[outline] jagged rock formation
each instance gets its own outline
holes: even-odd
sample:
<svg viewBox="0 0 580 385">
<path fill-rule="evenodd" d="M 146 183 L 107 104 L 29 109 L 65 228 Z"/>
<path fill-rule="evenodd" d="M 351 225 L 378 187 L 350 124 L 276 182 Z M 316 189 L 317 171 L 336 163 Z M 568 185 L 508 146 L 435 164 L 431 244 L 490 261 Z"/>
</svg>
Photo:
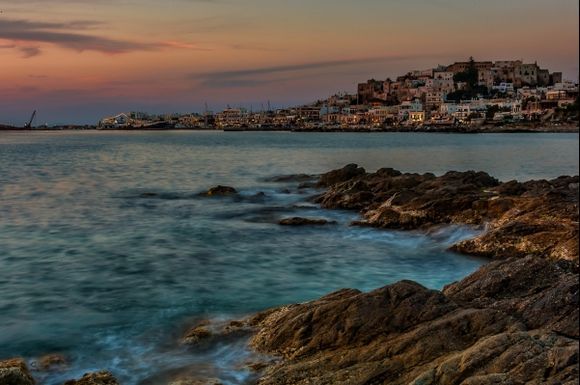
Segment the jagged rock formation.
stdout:
<svg viewBox="0 0 580 385">
<path fill-rule="evenodd" d="M 512 259 L 487 266 L 462 281 L 449 286 L 442 292 L 429 290 L 414 282 L 404 281 L 364 294 L 356 290 L 342 290 L 310 303 L 288 306 L 258 315 L 250 321 L 258 328 L 251 344 L 259 351 L 281 356 L 283 361 L 267 368 L 258 384 L 345 384 L 360 385 L 383 384 L 553 384 L 574 383 L 578 377 L 578 276 L 569 269 L 570 265 L 559 266 L 557 262 L 542 260 L 528 273 L 518 269 L 540 259 L 531 257 L 524 259 Z M 538 278 L 535 284 L 527 285 L 530 275 Z"/>
<path fill-rule="evenodd" d="M 502 183 L 483 172 L 451 172 L 439 177 L 432 174 L 404 174 L 394 169 L 382 169 L 371 175 L 355 165 L 348 166 L 323 175 L 318 185 L 329 189 L 317 199 L 325 208 L 359 209 L 364 219 L 356 224 L 396 229 L 426 229 L 431 226 L 450 223 L 488 225 L 488 231 L 480 237 L 452 246 L 457 251 L 486 256 L 496 259 L 461 281 L 448 285 L 442 292 L 429 290 L 414 282 L 404 281 L 366 293 L 345 289 L 308 303 L 286 306 L 261 313 L 246 321 L 257 330 L 250 344 L 258 351 L 279 356 L 282 360 L 266 367 L 258 383 L 262 385 L 333 384 L 362 385 L 395 384 L 431 385 L 536 384 L 578 384 L 579 290 L 578 267 L 578 177 L 561 177 L 550 181 L 512 182 Z"/>
<path fill-rule="evenodd" d="M 526 182 L 522 183 L 514 181 L 503 183 L 483 172 L 449 172 L 439 177 L 432 174 L 404 174 L 394 169 L 381 169 L 374 173 L 368 173 L 355 165 L 349 165 L 342 169 L 329 172 L 320 177 L 320 185 L 329 187 L 327 191 L 316 199 L 324 208 L 359 209 L 363 219 L 355 224 L 392 229 L 423 229 L 436 225 L 453 223 L 487 225 L 489 229 L 480 237 L 462 242 L 454 246 L 454 250 L 470 254 L 494 258 L 522 257 L 528 255 L 558 259 L 574 260 L 578 258 L 578 176 Z"/>
</svg>

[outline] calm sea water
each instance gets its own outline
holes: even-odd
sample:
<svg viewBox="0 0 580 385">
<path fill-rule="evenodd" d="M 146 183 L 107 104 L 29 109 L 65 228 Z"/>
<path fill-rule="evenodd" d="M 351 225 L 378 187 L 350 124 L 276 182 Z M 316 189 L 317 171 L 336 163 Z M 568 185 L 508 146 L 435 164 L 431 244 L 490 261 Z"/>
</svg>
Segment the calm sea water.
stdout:
<svg viewBox="0 0 580 385">
<path fill-rule="evenodd" d="M 320 173 L 355 161 L 369 170 L 390 166 L 405 171 L 442 173 L 448 170 L 483 170 L 503 180 L 545 178 L 578 173 L 578 134 L 508 134 L 486 135 L 425 134 L 341 134 L 182 132 L 29 132 L 0 134 L 0 358 L 23 356 L 32 360 L 41 354 L 59 352 L 71 358 L 70 369 L 63 373 L 36 374 L 43 383 L 53 385 L 95 369 L 110 369 L 126 384 L 167 384 L 166 372 L 202 373 L 219 378 L 226 384 L 242 384 L 252 378 L 243 363 L 252 357 L 242 340 L 200 351 L 183 349 L 175 342 L 183 328 L 195 318 L 228 319 L 277 305 L 308 300 L 346 286 L 368 290 L 403 279 L 411 279 L 437 289 L 474 271 L 483 261 L 447 252 L 445 247 L 459 239 L 474 235 L 476 230 L 454 227 L 430 234 L 393 232 L 348 227 L 357 213 L 321 210 L 307 200 L 315 191 L 299 192 L 291 185 L 266 182 L 268 177 L 296 173 Z M 286 228 L 275 223 L 284 216 L 315 216 L 336 220 L 338 224 L 319 228 Z M 241 198 L 200 198 L 195 194 L 219 183 L 239 188 Z"/>
</svg>

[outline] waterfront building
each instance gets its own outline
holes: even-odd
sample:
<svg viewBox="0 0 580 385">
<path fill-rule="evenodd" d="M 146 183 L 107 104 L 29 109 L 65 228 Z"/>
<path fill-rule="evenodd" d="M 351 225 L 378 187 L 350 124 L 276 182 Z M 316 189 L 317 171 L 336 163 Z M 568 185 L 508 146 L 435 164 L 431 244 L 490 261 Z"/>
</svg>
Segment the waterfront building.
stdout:
<svg viewBox="0 0 580 385">
<path fill-rule="evenodd" d="M 221 128 L 232 127 L 241 127 L 249 124 L 249 115 L 247 110 L 243 108 L 228 108 L 223 111 L 215 115 L 215 122 L 217 126 Z"/>
</svg>

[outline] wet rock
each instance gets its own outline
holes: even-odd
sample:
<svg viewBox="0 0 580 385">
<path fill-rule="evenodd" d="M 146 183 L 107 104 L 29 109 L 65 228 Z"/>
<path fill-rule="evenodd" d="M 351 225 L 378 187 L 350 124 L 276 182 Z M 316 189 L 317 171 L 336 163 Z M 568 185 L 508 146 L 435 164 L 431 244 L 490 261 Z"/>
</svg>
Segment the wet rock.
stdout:
<svg viewBox="0 0 580 385">
<path fill-rule="evenodd" d="M 292 217 L 290 218 L 285 218 L 280 220 L 278 224 L 285 226 L 297 226 L 318 225 L 323 225 L 335 223 L 336 222 L 329 221 L 325 219 L 315 218 Z"/>
<path fill-rule="evenodd" d="M 181 340 L 182 343 L 188 345 L 195 345 L 208 338 L 212 337 L 213 333 L 210 329 L 210 321 L 205 320 L 200 322 L 196 325 L 187 331 L 184 336 Z"/>
<path fill-rule="evenodd" d="M 399 171 L 392 168 L 382 168 L 378 170 L 377 170 L 376 174 L 381 176 L 388 177 L 394 177 L 402 175 L 403 174 Z"/>
<path fill-rule="evenodd" d="M 219 379 L 211 378 L 205 378 L 207 379 L 201 378 L 188 378 L 184 379 L 180 379 L 172 381 L 167 385 L 224 385 Z"/>
<path fill-rule="evenodd" d="M 353 165 L 323 175 L 337 176 L 320 181 L 321 185 L 331 183 L 326 191 L 315 199 L 323 208 L 333 208 L 359 210 L 363 218 L 354 224 L 394 229 L 427 229 L 434 226 L 455 223 L 474 225 L 487 225 L 489 230 L 480 237 L 453 245 L 453 251 L 493 258 L 523 257 L 531 253 L 555 259 L 578 260 L 578 177 L 563 176 L 549 181 L 510 182 L 502 183 L 486 173 L 470 171 L 462 172 L 452 171 L 438 177 L 432 174 L 421 174 L 402 173 L 392 169 L 383 169 L 371 174 L 356 172 Z"/>
<path fill-rule="evenodd" d="M 262 192 L 258 192 L 252 195 L 246 196 L 238 194 L 234 194 L 234 201 L 239 202 L 243 202 L 256 203 L 258 204 L 263 203 L 266 201 L 267 197 L 266 193 Z"/>
<path fill-rule="evenodd" d="M 70 380 L 65 382 L 64 385 L 119 385 L 119 383 L 115 377 L 110 372 L 106 371 L 101 371 L 97 372 L 84 374 L 82 378 L 75 380 Z"/>
<path fill-rule="evenodd" d="M 17 358 L 0 361 L 0 385 L 34 385 L 35 381 L 29 372 L 26 363 L 23 359 Z"/>
<path fill-rule="evenodd" d="M 259 352 L 281 357 L 282 361 L 268 364 L 263 370 L 259 385 L 332 384 L 364 385 L 387 384 L 404 385 L 577 384 L 579 352 L 578 199 L 578 177 L 561 177 L 549 181 L 511 182 L 501 183 L 484 172 L 447 172 L 439 178 L 432 174 L 404 174 L 392 169 L 382 169 L 370 175 L 353 165 L 326 174 L 320 185 L 329 187 L 317 200 L 323 207 L 356 209 L 362 212 L 361 224 L 386 228 L 411 229 L 427 229 L 452 223 L 475 224 L 489 228 L 482 236 L 455 244 L 454 250 L 496 258 L 465 279 L 447 286 L 442 292 L 427 289 L 414 282 L 404 281 L 366 293 L 350 289 L 341 290 L 315 301 L 272 309 L 257 314 L 246 322 L 256 330 L 250 345 Z"/>
<path fill-rule="evenodd" d="M 140 196 L 138 197 L 143 198 L 154 198 L 159 197 L 159 195 L 158 193 L 150 192 L 144 192 L 138 195 Z"/>
<path fill-rule="evenodd" d="M 296 182 L 309 182 L 314 180 L 318 177 L 314 175 L 304 174 L 292 174 L 290 175 L 282 175 L 269 178 L 266 179 L 266 181 L 271 182 L 285 183 Z"/>
<path fill-rule="evenodd" d="M 32 364 L 36 370 L 43 371 L 60 371 L 65 370 L 68 365 L 68 360 L 64 355 L 58 354 L 49 354 L 43 356 L 39 358 Z"/>
<path fill-rule="evenodd" d="M 192 346 L 203 345 L 204 347 L 207 343 L 211 343 L 236 340 L 241 337 L 245 337 L 255 330 L 246 320 L 219 321 L 215 320 L 204 320 L 199 322 L 189 329 L 180 340 L 182 344 Z"/>
<path fill-rule="evenodd" d="M 365 169 L 355 164 L 349 164 L 341 169 L 331 171 L 327 173 L 321 175 L 319 181 L 318 185 L 321 187 L 326 187 L 342 182 L 350 180 L 355 177 L 364 175 L 366 173 Z"/>
<path fill-rule="evenodd" d="M 526 190 L 526 189 L 523 184 L 514 180 L 512 180 L 504 183 L 497 187 L 495 191 L 502 195 L 519 195 L 523 194 Z"/>
<path fill-rule="evenodd" d="M 299 184 L 297 188 L 300 190 L 309 189 L 317 187 L 317 184 L 314 182 L 303 182 Z"/>
<path fill-rule="evenodd" d="M 209 190 L 201 194 L 201 195 L 210 197 L 213 196 L 224 196 L 233 195 L 237 194 L 237 190 L 235 188 L 228 186 L 219 185 L 209 189 Z"/>
<path fill-rule="evenodd" d="M 265 362 L 251 362 L 253 363 L 248 363 L 247 366 L 249 368 L 253 371 L 256 372 L 260 372 L 272 364 L 272 362 L 269 363 Z"/>
</svg>

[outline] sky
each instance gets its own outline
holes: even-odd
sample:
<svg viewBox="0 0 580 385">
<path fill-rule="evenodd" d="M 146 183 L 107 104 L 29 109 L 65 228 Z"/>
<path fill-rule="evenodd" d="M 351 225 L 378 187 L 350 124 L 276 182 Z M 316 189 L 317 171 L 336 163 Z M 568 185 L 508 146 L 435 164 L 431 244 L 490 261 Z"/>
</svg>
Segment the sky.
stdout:
<svg viewBox="0 0 580 385">
<path fill-rule="evenodd" d="M 414 69 L 423 69 L 465 60 L 472 55 L 477 60 L 504 60 L 521 59 L 564 74 L 565 79 L 578 81 L 579 6 L 576 0 L 228 0 L 0 0 L 0 123 L 22 125 L 34 110 L 38 110 L 37 124 L 95 124 L 100 118 L 124 111 L 171 112 L 202 112 L 206 103 L 214 112 L 228 106 L 242 106 L 258 110 L 269 101 L 274 108 L 313 102 L 339 92 L 354 92 L 358 83 L 370 78 L 384 79 L 397 76 Z"/>
</svg>

